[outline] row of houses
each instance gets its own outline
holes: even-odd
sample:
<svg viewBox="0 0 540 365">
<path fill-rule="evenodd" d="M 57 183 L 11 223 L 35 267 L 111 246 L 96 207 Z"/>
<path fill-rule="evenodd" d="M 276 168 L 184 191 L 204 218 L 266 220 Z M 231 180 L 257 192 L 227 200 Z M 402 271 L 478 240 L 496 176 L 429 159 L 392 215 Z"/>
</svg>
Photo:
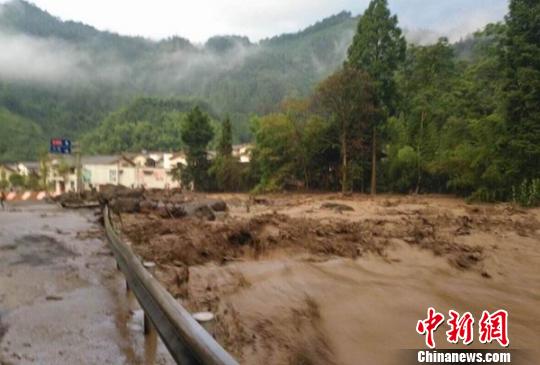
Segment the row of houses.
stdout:
<svg viewBox="0 0 540 365">
<path fill-rule="evenodd" d="M 38 176 L 45 171 L 47 175 L 45 180 L 50 191 L 56 194 L 78 190 L 79 181 L 83 190 L 99 189 L 103 186 L 111 184 L 135 188 L 139 187 L 165 189 L 180 187 L 180 182 L 174 180 L 171 173 L 176 168 L 187 164 L 185 153 L 153 152 L 144 151 L 140 153 L 133 154 L 82 156 L 80 161 L 81 169 L 81 178 L 77 177 L 77 162 L 74 155 L 50 155 L 44 167 L 38 162 L 23 162 L 15 164 L 0 164 L 0 176 L 8 181 L 11 174 L 18 174 L 25 177 Z M 250 163 L 250 145 L 234 145 L 232 154 L 242 163 Z M 210 159 L 215 155 L 210 153 Z"/>
</svg>

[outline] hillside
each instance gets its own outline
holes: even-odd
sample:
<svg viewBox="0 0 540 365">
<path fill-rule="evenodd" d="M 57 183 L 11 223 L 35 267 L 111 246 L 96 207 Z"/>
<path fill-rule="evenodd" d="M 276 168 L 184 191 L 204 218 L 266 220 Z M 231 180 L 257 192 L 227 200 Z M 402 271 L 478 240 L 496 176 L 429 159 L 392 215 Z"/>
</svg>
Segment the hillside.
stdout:
<svg viewBox="0 0 540 365">
<path fill-rule="evenodd" d="M 297 33 L 281 35 L 254 43 L 242 36 L 218 36 L 211 38 L 203 45 L 192 44 L 189 40 L 176 36 L 159 41 L 125 36 L 99 30 L 79 22 L 63 21 L 23 0 L 13 0 L 0 6 L 0 43 L 2 50 L 0 61 L 0 105 L 11 113 L 32 122 L 44 131 L 44 135 L 33 134 L 26 137 L 41 149 L 45 149 L 49 138 L 55 136 L 78 138 L 93 130 L 112 113 L 136 98 L 146 96 L 206 101 L 219 117 L 229 113 L 233 121 L 236 141 L 246 141 L 251 138 L 247 120 L 251 114 L 264 114 L 274 111 L 284 98 L 306 96 L 316 83 L 336 69 L 343 61 L 354 32 L 358 18 L 346 12 L 329 17 Z M 19 157 L 19 154 L 8 154 L 1 152 L 0 161 Z"/>
<path fill-rule="evenodd" d="M 14 0 L 0 6 L 0 42 L 4 55 L 0 60 L 0 105 L 12 113 L 31 120 L 47 132 L 45 137 L 34 135 L 33 140 L 45 148 L 48 137 L 59 135 L 76 138 L 93 129 L 110 113 L 136 97 L 142 95 L 206 100 L 218 114 L 229 113 L 234 119 L 237 140 L 247 140 L 249 133 L 246 121 L 250 114 L 271 112 L 287 96 L 305 96 L 313 85 L 337 67 L 342 61 L 354 30 L 356 20 L 348 13 L 342 13 L 324 20 L 302 31 L 265 40 L 255 44 L 245 37 L 233 36 L 219 36 L 211 38 L 203 45 L 195 45 L 180 36 L 158 41 L 103 32 L 82 23 L 61 20 L 23 0 Z M 6 160 L 7 156 L 0 153 L 0 160 Z"/>
<path fill-rule="evenodd" d="M 42 129 L 35 123 L 25 118 L 15 114 L 0 106 L 0 134 L 3 138 L 0 138 L 0 155 L 4 160 L 11 161 L 19 159 L 32 159 L 40 152 L 37 147 L 34 141 L 43 138 L 44 134 Z"/>
<path fill-rule="evenodd" d="M 193 107 L 197 105 L 215 119 L 215 114 L 208 104 L 198 101 L 186 101 L 175 99 L 161 99 L 144 97 L 136 99 L 132 102 L 107 116 L 99 126 L 86 134 L 82 139 L 82 147 L 85 153 L 101 153 L 138 152 L 145 150 L 177 151 L 182 147 L 181 132 L 181 121 Z"/>
</svg>

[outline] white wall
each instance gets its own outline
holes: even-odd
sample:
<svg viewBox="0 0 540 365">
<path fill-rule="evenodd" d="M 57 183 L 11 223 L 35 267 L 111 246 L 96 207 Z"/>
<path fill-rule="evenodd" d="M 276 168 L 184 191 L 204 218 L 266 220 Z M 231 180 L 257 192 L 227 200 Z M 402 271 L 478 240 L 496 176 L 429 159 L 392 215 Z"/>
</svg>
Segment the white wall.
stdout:
<svg viewBox="0 0 540 365">
<path fill-rule="evenodd" d="M 117 184 L 132 188 L 142 187 L 149 188 L 158 188 L 162 189 L 176 187 L 180 185 L 173 181 L 164 168 L 132 167 L 119 167 L 116 165 L 86 165 L 82 168 L 87 170 L 90 176 L 90 184 L 98 189 L 100 185 L 110 184 L 117 185 Z M 86 187 L 90 187 L 87 182 Z"/>
<path fill-rule="evenodd" d="M 171 159 L 173 155 L 172 153 L 164 153 L 163 156 L 163 167 L 168 171 L 172 169 L 174 167 L 171 162 Z"/>
<path fill-rule="evenodd" d="M 83 165 L 83 177 L 88 178 L 90 181 L 85 181 L 85 185 L 91 185 L 97 188 L 101 185 L 110 184 L 114 184 L 114 185 L 118 183 L 118 170 L 116 165 Z"/>
<path fill-rule="evenodd" d="M 136 175 L 137 168 L 135 167 L 120 167 L 118 174 L 118 184 L 128 187 L 133 188 L 138 187 L 137 174 Z"/>
<path fill-rule="evenodd" d="M 157 188 L 161 189 L 179 187 L 179 183 L 173 181 L 171 177 L 164 168 L 138 168 L 136 173 L 138 186 L 149 188 Z"/>
<path fill-rule="evenodd" d="M 29 175 L 29 171 L 27 167 L 24 164 L 20 163 L 17 165 L 17 169 L 20 175 L 24 176 L 28 176 Z"/>
<path fill-rule="evenodd" d="M 55 189 L 54 193 L 56 194 L 60 194 L 64 192 L 72 192 L 77 191 L 77 179 L 76 174 L 70 174 L 66 177 L 65 181 L 63 177 L 59 176 L 55 176 L 51 179 L 48 182 L 48 184 L 53 181 Z M 64 184 L 64 191 L 62 191 L 62 187 L 61 189 L 62 184 Z"/>
</svg>

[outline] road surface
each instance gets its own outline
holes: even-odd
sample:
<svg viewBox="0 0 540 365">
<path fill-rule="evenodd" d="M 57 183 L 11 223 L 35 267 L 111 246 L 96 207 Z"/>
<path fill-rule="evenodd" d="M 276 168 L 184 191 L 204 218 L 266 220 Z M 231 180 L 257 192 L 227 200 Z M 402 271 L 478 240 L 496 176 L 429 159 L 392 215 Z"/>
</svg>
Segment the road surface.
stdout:
<svg viewBox="0 0 540 365">
<path fill-rule="evenodd" d="M 126 292 L 122 274 L 116 270 L 115 262 L 92 211 L 70 211 L 46 204 L 19 203 L 0 213 L 0 364 L 173 364 L 174 362 L 161 342 L 154 334 L 146 338 L 143 335 L 143 314 L 132 294 Z"/>
</svg>

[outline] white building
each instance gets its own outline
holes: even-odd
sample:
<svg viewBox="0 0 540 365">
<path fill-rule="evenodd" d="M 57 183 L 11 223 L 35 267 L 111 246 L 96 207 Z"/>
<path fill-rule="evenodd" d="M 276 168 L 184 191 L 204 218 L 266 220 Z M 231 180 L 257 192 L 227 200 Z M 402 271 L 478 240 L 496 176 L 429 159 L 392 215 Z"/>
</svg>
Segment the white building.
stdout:
<svg viewBox="0 0 540 365">
<path fill-rule="evenodd" d="M 130 154 L 95 156 L 82 156 L 81 161 L 81 177 L 83 188 L 88 190 L 94 188 L 98 190 L 105 185 L 121 185 L 132 188 L 144 187 L 149 189 L 153 188 L 164 189 L 180 187 L 180 183 L 172 179 L 171 171 L 176 168 L 187 165 L 186 155 L 182 152 L 175 153 L 169 152 L 150 152 L 144 151 L 137 154 Z M 74 155 L 50 155 L 49 162 L 48 183 L 53 189 L 56 194 L 72 191 L 77 191 L 76 161 Z M 243 163 L 249 163 L 251 158 L 251 144 L 233 146 L 233 156 L 238 158 Z M 35 166 L 27 164 L 26 168 L 29 172 L 35 167 L 39 168 L 39 163 Z M 209 151 L 209 159 L 214 156 L 215 152 Z"/>
<path fill-rule="evenodd" d="M 82 170 L 82 179 L 85 189 L 90 189 L 94 188 L 99 190 L 101 186 L 112 184 L 113 185 L 123 185 L 129 187 L 136 187 L 136 180 L 135 165 L 133 161 L 125 156 L 122 155 L 118 156 L 112 155 L 114 156 L 89 156 L 81 158 Z"/>
<path fill-rule="evenodd" d="M 6 164 L 0 164 L 0 188 L 5 187 L 9 184 L 9 179 L 12 174 L 14 174 L 18 173 L 16 167 L 12 165 Z"/>
<path fill-rule="evenodd" d="M 238 158 L 241 163 L 250 163 L 251 159 L 251 153 L 252 145 L 250 144 L 241 144 L 239 145 L 235 145 L 234 144 L 232 153 L 234 157 Z"/>
<path fill-rule="evenodd" d="M 165 168 L 163 163 L 164 157 L 157 154 L 148 155 L 144 154 L 132 155 L 134 156 L 122 155 L 100 156 L 86 156 L 81 158 L 81 179 L 85 190 L 95 189 L 99 191 L 104 185 L 121 185 L 132 188 L 144 187 L 149 189 L 153 188 L 164 189 L 179 187 L 179 183 L 173 180 L 170 174 L 170 169 Z M 77 190 L 76 162 L 74 156 L 54 156 L 50 161 L 48 184 L 53 186 L 54 192 L 58 194 Z"/>
<path fill-rule="evenodd" d="M 38 162 L 20 162 L 15 165 L 15 167 L 18 173 L 19 174 L 23 176 L 27 177 L 31 175 L 39 175 L 40 171 L 40 163 Z"/>
<path fill-rule="evenodd" d="M 182 165 L 187 167 L 187 158 L 185 154 L 186 153 L 180 152 L 178 153 L 173 154 L 167 159 L 166 164 L 166 168 L 170 170 L 177 168 Z"/>
</svg>

